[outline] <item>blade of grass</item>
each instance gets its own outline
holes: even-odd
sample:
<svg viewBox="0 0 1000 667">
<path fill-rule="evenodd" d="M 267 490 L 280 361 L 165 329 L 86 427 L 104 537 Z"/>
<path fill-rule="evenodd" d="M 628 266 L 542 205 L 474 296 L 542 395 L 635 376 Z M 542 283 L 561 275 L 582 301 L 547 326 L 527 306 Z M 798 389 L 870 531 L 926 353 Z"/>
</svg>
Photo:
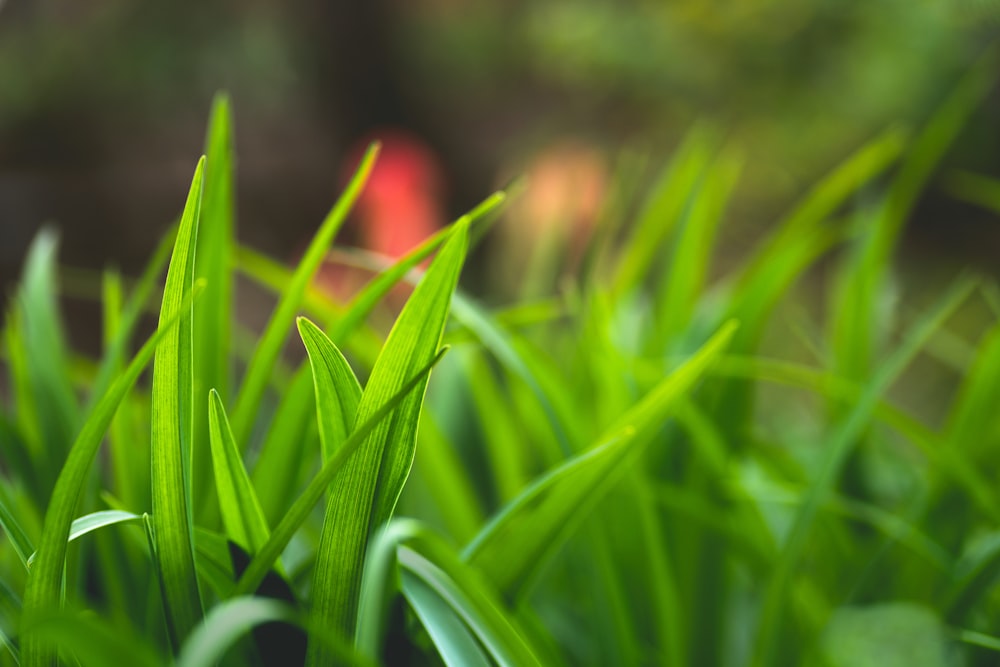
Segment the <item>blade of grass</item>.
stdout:
<svg viewBox="0 0 1000 667">
<path fill-rule="evenodd" d="M 342 474 L 336 477 L 331 485 L 313 579 L 312 619 L 348 639 L 353 638 L 365 551 L 372 532 L 391 516 L 412 464 L 415 451 L 417 426 L 426 386 L 425 381 L 417 391 L 409 395 L 398 405 L 390 419 L 380 423 L 357 452 L 348 459 Z M 402 310 L 373 369 L 357 409 L 356 421 L 364 422 L 393 396 L 414 371 L 433 359 L 439 347 L 452 298 L 467 249 L 468 223 L 460 222 L 456 227 Z M 329 658 L 315 642 L 311 642 L 307 655 L 307 666 L 322 664 Z"/>
<path fill-rule="evenodd" d="M 274 529 L 269 540 L 253 558 L 240 578 L 233 592 L 234 596 L 247 595 L 256 589 L 295 533 L 307 519 L 315 506 L 326 492 L 331 482 L 340 474 L 345 463 L 356 450 L 361 446 L 376 427 L 415 389 L 423 386 L 430 371 L 442 358 L 447 348 L 443 348 L 432 360 L 417 372 L 388 400 L 354 430 L 349 438 L 330 460 L 326 461 L 322 467 Z"/>
<path fill-rule="evenodd" d="M 156 543 L 166 621 L 172 644 L 176 649 L 202 617 L 202 605 L 194 561 L 191 475 L 194 399 L 193 374 L 193 305 L 186 300 L 194 285 L 194 264 L 204 177 L 205 157 L 198 162 L 182 216 L 165 283 L 160 321 L 166 321 L 181 313 L 178 326 L 169 330 L 154 357 L 151 398 L 151 484 L 153 535 Z"/>
<path fill-rule="evenodd" d="M 157 346 L 176 326 L 182 317 L 178 309 L 169 320 L 161 322 L 157 330 L 141 349 L 89 415 L 73 445 L 58 478 L 45 516 L 42 533 L 37 546 L 37 555 L 26 584 L 24 602 L 24 616 L 27 621 L 59 607 L 68 535 L 91 465 L 118 406 L 129 392 L 145 368 L 152 360 Z M 55 660 L 51 648 L 29 632 L 24 635 L 23 649 L 25 666 L 47 666 Z"/>
<path fill-rule="evenodd" d="M 268 525 L 241 458 L 239 449 L 234 439 L 220 395 L 213 388 L 210 393 L 208 414 L 211 451 L 219 505 L 228 537 L 252 554 L 256 553 L 267 540 L 270 533 Z"/>
</svg>

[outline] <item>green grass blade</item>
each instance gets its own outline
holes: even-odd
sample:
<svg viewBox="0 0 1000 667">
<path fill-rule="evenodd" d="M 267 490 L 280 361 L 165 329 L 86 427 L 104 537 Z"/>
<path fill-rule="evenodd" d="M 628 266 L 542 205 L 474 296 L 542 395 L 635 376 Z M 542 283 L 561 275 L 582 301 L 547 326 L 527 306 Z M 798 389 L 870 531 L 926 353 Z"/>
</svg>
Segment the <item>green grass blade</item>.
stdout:
<svg viewBox="0 0 1000 667">
<path fill-rule="evenodd" d="M 428 532 L 398 549 L 402 589 L 408 600 L 414 603 L 412 583 L 416 580 L 428 587 L 459 616 L 476 636 L 490 656 L 499 665 L 518 667 L 542 664 L 540 657 L 517 628 L 498 596 L 484 584 L 478 573 L 461 561 L 451 548 Z"/>
<path fill-rule="evenodd" d="M 72 542 L 89 533 L 104 527 L 134 521 L 141 521 L 141 515 L 119 510 L 104 510 L 85 515 L 73 521 L 66 542 Z M 36 554 L 32 553 L 28 560 L 29 567 L 33 564 Z"/>
<path fill-rule="evenodd" d="M 490 660 L 456 611 L 449 605 L 447 600 L 423 579 L 405 570 L 402 574 L 402 584 L 406 597 L 421 623 L 428 633 L 446 667 L 490 667 L 494 664 Z"/>
<path fill-rule="evenodd" d="M 234 591 L 233 596 L 247 595 L 256 589 L 295 533 L 307 519 L 315 506 L 326 492 L 331 482 L 341 473 L 345 463 L 359 448 L 380 423 L 384 421 L 409 394 L 419 387 L 423 387 L 430 371 L 442 358 L 447 349 L 443 347 L 433 359 L 417 372 L 387 401 L 382 405 L 365 421 L 361 422 L 341 448 L 337 450 L 333 458 L 327 461 L 286 513 L 272 532 L 270 539 L 253 558 L 240 578 Z"/>
<path fill-rule="evenodd" d="M 504 596 L 515 599 L 521 596 L 546 562 L 606 493 L 669 416 L 677 401 L 688 394 L 725 347 L 736 329 L 736 324 L 730 321 L 692 357 L 666 378 L 612 427 L 595 447 L 568 461 L 533 484 L 502 510 L 466 548 L 463 554 L 468 562 L 483 572 Z"/>
<path fill-rule="evenodd" d="M 173 646 L 177 647 L 202 617 L 202 606 L 194 562 L 191 484 L 191 453 L 194 422 L 192 305 L 187 298 L 193 288 L 196 245 L 204 176 L 205 157 L 197 165 L 180 224 L 166 279 L 160 316 L 161 323 L 180 313 L 179 326 L 170 329 L 156 353 L 153 365 L 151 403 L 151 481 L 153 533 L 156 543 L 168 630 Z"/>
<path fill-rule="evenodd" d="M 25 588 L 24 613 L 26 620 L 44 614 L 59 607 L 68 536 L 70 532 L 74 515 L 85 485 L 90 467 L 117 408 L 153 358 L 156 348 L 176 327 L 181 318 L 181 312 L 176 312 L 169 320 L 162 322 L 156 332 L 144 345 L 90 414 L 75 441 L 55 485 L 45 517 L 41 536 L 37 548 L 37 556 Z M 50 665 L 54 657 L 50 648 L 27 632 L 23 645 L 24 663 L 30 667 Z"/>
<path fill-rule="evenodd" d="M 298 329 L 308 354 L 312 371 L 323 461 L 329 460 L 335 452 L 348 438 L 354 427 L 358 408 L 362 395 L 362 389 L 352 369 L 338 348 L 317 326 L 307 319 L 299 318 Z"/>
<path fill-rule="evenodd" d="M 195 307 L 193 322 L 194 352 L 193 386 L 196 403 L 199 408 L 194 411 L 194 433 L 191 451 L 194 462 L 192 468 L 195 507 L 212 507 L 208 485 L 211 476 L 212 463 L 210 455 L 208 413 L 200 408 L 203 399 L 211 388 L 217 391 L 224 401 L 230 399 L 230 356 L 231 322 L 233 318 L 233 278 L 230 268 L 234 234 L 234 168 L 232 120 L 228 97 L 221 94 L 214 99 L 206 142 L 207 161 L 204 178 L 204 194 L 199 224 L 194 279 L 203 279 L 206 285 L 204 293 Z"/>
<path fill-rule="evenodd" d="M 833 432 L 823 449 L 823 459 L 818 476 L 814 481 L 796 514 L 790 531 L 768 583 L 756 639 L 753 664 L 762 667 L 775 664 L 779 630 L 786 616 L 788 591 L 795 571 L 803 556 L 819 509 L 833 489 L 845 461 L 857 440 L 868 424 L 880 397 L 917 354 L 933 332 L 941 326 L 972 290 L 973 282 L 962 279 L 948 291 L 939 304 L 922 319 L 871 379 L 863 394 Z"/>
<path fill-rule="evenodd" d="M 308 286 L 325 257 L 327 249 L 349 213 L 373 167 L 378 151 L 377 143 L 369 148 L 351 180 L 314 237 L 294 273 L 291 283 L 283 294 L 250 360 L 237 400 L 233 416 L 233 431 L 238 443 L 245 447 L 249 442 L 257 412 L 271 373 L 279 356 L 289 329 L 293 323 Z"/>
<path fill-rule="evenodd" d="M 271 535 L 266 520 L 243 463 L 239 449 L 234 439 L 220 395 L 213 389 L 210 394 L 208 415 L 211 451 L 219 505 L 228 536 L 250 554 L 256 553 Z"/>
<path fill-rule="evenodd" d="M 474 570 L 462 562 L 452 548 L 419 522 L 407 519 L 397 519 L 389 523 L 374 536 L 365 569 L 356 646 L 361 655 L 373 660 L 381 654 L 389 606 L 397 591 L 397 569 L 401 575 L 402 591 L 420 617 L 446 664 L 479 664 L 485 652 L 493 661 L 485 664 L 516 665 L 540 664 L 538 651 L 530 644 L 496 594 Z"/>
<path fill-rule="evenodd" d="M 423 399 L 426 383 L 400 403 L 390 419 L 380 423 L 359 449 L 347 462 L 344 470 L 331 485 L 313 580 L 313 620 L 348 638 L 353 638 L 365 551 L 372 532 L 390 518 L 411 467 L 415 451 L 417 425 Z M 365 422 L 386 403 L 415 371 L 434 358 L 438 351 L 450 305 L 466 253 L 468 226 L 465 222 L 458 224 L 402 310 L 373 369 L 358 407 L 356 421 Z M 307 665 L 322 664 L 325 660 L 322 650 L 313 641 L 307 654 Z"/>
</svg>

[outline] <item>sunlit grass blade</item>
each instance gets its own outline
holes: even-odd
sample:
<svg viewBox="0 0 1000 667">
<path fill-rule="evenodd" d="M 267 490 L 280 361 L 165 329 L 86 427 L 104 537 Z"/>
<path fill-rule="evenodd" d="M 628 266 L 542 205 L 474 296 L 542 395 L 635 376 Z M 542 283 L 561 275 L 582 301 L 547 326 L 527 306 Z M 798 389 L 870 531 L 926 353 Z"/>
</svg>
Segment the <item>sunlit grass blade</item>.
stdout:
<svg viewBox="0 0 1000 667">
<path fill-rule="evenodd" d="M 166 279 L 160 315 L 161 323 L 180 313 L 178 327 L 169 329 L 156 353 L 153 364 L 151 402 L 151 485 L 153 534 L 156 544 L 166 619 L 172 644 L 176 648 L 202 617 L 202 605 L 194 561 L 191 482 L 192 441 L 195 409 L 203 409 L 201 401 L 195 406 L 193 380 L 193 305 L 188 298 L 194 285 L 194 265 L 204 178 L 205 157 L 198 162 L 182 216 Z"/>
<path fill-rule="evenodd" d="M 196 406 L 194 417 L 191 473 L 195 507 L 213 507 L 208 483 L 211 478 L 212 459 L 210 455 L 208 413 L 200 407 L 209 390 L 213 389 L 219 393 L 223 401 L 229 400 L 231 375 L 230 364 L 231 323 L 233 318 L 233 275 L 231 270 L 234 229 L 234 169 L 232 117 L 228 97 L 219 93 L 213 102 L 205 149 L 207 160 L 204 177 L 204 194 L 198 230 L 198 239 L 194 272 L 195 279 L 203 279 L 206 285 L 204 293 L 195 307 L 193 319 L 194 360 L 193 383 Z"/>
<path fill-rule="evenodd" d="M 868 382 L 864 393 L 845 415 L 832 433 L 824 447 L 821 467 L 795 517 L 767 586 L 756 639 L 753 664 L 760 667 L 776 664 L 779 628 L 786 616 L 786 604 L 789 587 L 805 551 L 819 508 L 832 490 L 852 447 L 867 426 L 880 397 L 917 354 L 934 331 L 939 328 L 969 294 L 974 286 L 970 280 L 960 280 L 945 295 L 936 307 L 921 319 Z"/>
<path fill-rule="evenodd" d="M 347 439 L 354 428 L 358 406 L 362 397 L 362 389 L 352 369 L 338 348 L 317 326 L 307 319 L 299 318 L 298 329 L 308 354 L 312 371 L 323 462 L 328 460 Z"/>
<path fill-rule="evenodd" d="M 429 372 L 442 358 L 447 348 L 443 348 L 433 359 L 420 369 L 388 400 L 384 403 L 365 421 L 359 423 L 348 439 L 323 466 L 275 527 L 268 541 L 253 558 L 240 578 L 234 591 L 234 596 L 251 594 L 258 587 L 267 573 L 316 505 L 326 492 L 331 482 L 341 473 L 345 463 L 359 448 L 379 424 L 385 420 L 412 391 L 425 385 Z"/>
<path fill-rule="evenodd" d="M 119 510 L 104 510 L 85 515 L 73 521 L 66 542 L 72 542 L 89 533 L 107 526 L 136 521 L 141 521 L 142 517 L 136 514 Z M 32 553 L 28 560 L 28 567 L 32 565 L 36 554 Z"/>
<path fill-rule="evenodd" d="M 24 598 L 24 612 L 26 620 L 38 616 L 59 607 L 68 535 L 92 463 L 117 408 L 153 358 L 157 346 L 176 328 L 182 314 L 176 311 L 170 319 L 162 322 L 154 334 L 139 351 L 128 366 L 90 413 L 72 447 L 55 485 L 45 517 L 42 533 L 37 546 L 37 557 L 27 581 Z M 24 665 L 44 667 L 50 664 L 54 656 L 48 646 L 26 632 L 23 645 Z M 184 301 L 189 304 L 194 294 Z"/>
<path fill-rule="evenodd" d="M 313 577 L 313 618 L 317 623 L 326 624 L 347 639 L 354 636 L 357 607 L 365 552 L 371 533 L 390 517 L 412 465 L 415 450 L 417 426 L 425 388 L 426 384 L 400 402 L 390 419 L 381 422 L 354 455 L 349 458 L 342 473 L 331 484 L 319 550 Z M 402 310 L 373 369 L 358 407 L 356 421 L 364 423 L 391 398 L 414 372 L 434 358 L 438 351 L 450 305 L 466 253 L 468 226 L 465 222 L 458 224 Z M 306 665 L 324 664 L 326 658 L 318 645 L 311 642 Z"/>
<path fill-rule="evenodd" d="M 268 525 L 241 458 L 240 451 L 233 437 L 220 395 L 213 389 L 210 393 L 208 416 L 211 453 L 219 505 L 226 531 L 230 538 L 250 553 L 256 553 L 269 537 Z"/>
<path fill-rule="evenodd" d="M 497 515 L 464 550 L 464 558 L 483 572 L 504 596 L 513 600 L 523 595 L 548 559 L 569 536 L 578 524 L 610 489 L 669 416 L 677 401 L 687 395 L 723 350 L 736 329 L 736 324 L 730 321 L 692 357 L 666 378 L 613 426 L 595 447 L 575 457 L 535 482 Z"/>
<path fill-rule="evenodd" d="M 402 576 L 407 599 L 420 622 L 428 633 L 444 664 L 448 667 L 491 667 L 493 664 L 462 619 L 448 604 L 446 599 L 422 579 L 405 571 Z"/>
<path fill-rule="evenodd" d="M 250 440 L 256 416 L 273 368 L 279 356 L 289 330 L 293 323 L 310 282 L 325 258 L 327 249 L 349 213 L 373 167 L 378 151 L 378 145 L 374 144 L 368 149 L 353 177 L 317 232 L 296 269 L 290 284 L 282 296 L 256 348 L 247 368 L 232 417 L 233 432 L 237 442 L 245 448 Z"/>
</svg>

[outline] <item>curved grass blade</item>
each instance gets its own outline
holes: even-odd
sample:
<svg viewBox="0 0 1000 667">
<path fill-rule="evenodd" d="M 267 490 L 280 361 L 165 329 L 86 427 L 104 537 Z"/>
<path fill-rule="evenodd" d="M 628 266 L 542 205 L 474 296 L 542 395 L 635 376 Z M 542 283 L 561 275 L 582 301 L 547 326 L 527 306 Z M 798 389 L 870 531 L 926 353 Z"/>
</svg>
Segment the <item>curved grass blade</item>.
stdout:
<svg viewBox="0 0 1000 667">
<path fill-rule="evenodd" d="M 306 520 L 333 480 L 341 473 L 346 461 L 360 447 L 379 424 L 417 387 L 423 387 L 430 370 L 440 361 L 447 349 L 443 347 L 433 359 L 417 372 L 387 401 L 382 405 L 365 421 L 358 426 L 332 459 L 327 461 L 274 529 L 269 540 L 253 558 L 240 578 L 233 592 L 234 596 L 247 595 L 256 589 L 296 532 Z"/>
<path fill-rule="evenodd" d="M 169 330 L 157 351 L 153 363 L 151 405 L 151 485 L 153 534 L 156 544 L 168 633 L 174 647 L 179 646 L 182 639 L 198 623 L 203 613 L 194 560 L 191 484 L 194 397 L 193 376 L 193 305 L 187 299 L 194 285 L 194 264 L 204 178 L 205 158 L 199 160 L 181 219 L 166 279 L 160 315 L 161 322 L 180 314 L 179 325 Z"/>
<path fill-rule="evenodd" d="M 310 281 L 323 261 L 327 249 L 349 213 L 372 169 L 379 149 L 378 144 L 372 144 L 362 159 L 355 174 L 317 232 L 294 273 L 290 284 L 283 294 L 250 360 L 237 400 L 232 425 L 236 441 L 245 447 L 249 441 L 257 412 L 272 370 L 280 354 L 289 328 L 293 323 Z"/>
<path fill-rule="evenodd" d="M 623 416 L 592 449 L 571 459 L 533 484 L 502 510 L 464 550 L 463 557 L 486 576 L 507 599 L 520 599 L 542 567 L 620 477 L 670 415 L 678 400 L 689 394 L 711 364 L 721 353 L 736 330 L 736 322 L 730 322 L 721 328 L 698 352 L 647 394 L 645 398 Z"/>
<path fill-rule="evenodd" d="M 338 448 L 345 442 L 354 428 L 358 407 L 362 397 L 362 389 L 350 365 L 333 342 L 314 324 L 306 318 L 298 318 L 298 329 L 309 358 L 312 371 L 323 461 L 330 459 Z"/>
<path fill-rule="evenodd" d="M 102 527 L 134 521 L 141 521 L 141 515 L 119 510 L 103 510 L 80 517 L 73 521 L 66 542 L 71 542 Z M 33 564 L 36 554 L 32 553 L 27 562 L 29 568 Z"/>
<path fill-rule="evenodd" d="M 88 472 L 117 408 L 153 358 L 157 346 L 177 325 L 181 317 L 181 312 L 176 312 L 169 320 L 161 322 L 156 332 L 143 346 L 125 370 L 91 412 L 75 441 L 55 485 L 45 517 L 37 549 L 37 555 L 26 584 L 24 602 L 24 617 L 29 620 L 59 607 L 68 536 L 71 529 L 74 514 L 88 476 Z M 24 664 L 29 667 L 49 665 L 54 659 L 51 649 L 28 632 L 23 639 Z M 185 300 L 188 304 L 196 294 Z"/>
<path fill-rule="evenodd" d="M 372 660 L 381 654 L 389 605 L 397 594 L 396 571 L 401 575 L 402 592 L 414 608 L 447 664 L 481 664 L 485 654 L 500 665 L 523 665 L 540 664 L 538 653 L 516 627 L 501 601 L 470 566 L 463 564 L 454 550 L 422 524 L 411 519 L 398 519 L 390 522 L 373 537 L 366 563 L 355 645 L 360 654 Z"/>
<path fill-rule="evenodd" d="M 868 383 L 863 394 L 837 426 L 823 450 L 823 458 L 818 477 L 814 481 L 795 516 L 791 529 L 780 553 L 767 587 L 756 640 L 753 664 L 761 667 L 777 664 L 775 659 L 780 628 L 786 613 L 788 592 L 795 570 L 804 554 L 811 531 L 820 507 L 833 489 L 838 476 L 857 439 L 867 426 L 882 394 L 913 359 L 929 338 L 967 297 L 974 285 L 970 280 L 959 280 L 944 296 L 937 307 L 922 318 Z"/>
<path fill-rule="evenodd" d="M 325 645 L 343 664 L 362 665 L 368 666 L 374 664 L 363 660 L 346 644 L 317 627 L 311 626 L 296 609 L 285 603 L 273 599 L 244 596 L 230 599 L 216 606 L 206 616 L 204 620 L 186 640 L 177 661 L 177 667 L 211 667 L 222 660 L 229 648 L 241 637 L 262 624 L 277 622 L 297 625 L 310 631 L 310 636 L 315 637 Z"/>
<path fill-rule="evenodd" d="M 21 526 L 4 502 L 0 498 L 0 528 L 2 528 L 13 548 L 16 555 L 23 565 L 27 568 L 31 554 L 35 551 L 31 540 Z"/>
<path fill-rule="evenodd" d="M 232 433 L 220 395 L 213 388 L 210 393 L 208 414 L 211 451 L 219 505 L 226 530 L 229 537 L 251 554 L 256 553 L 267 540 L 270 534 L 266 519 L 242 461 L 239 450 Z"/>
<path fill-rule="evenodd" d="M 365 551 L 372 532 L 390 518 L 412 464 L 415 450 L 417 428 L 426 382 L 425 377 L 418 390 L 406 396 L 394 410 L 391 418 L 380 423 L 362 445 L 347 461 L 342 472 L 332 481 L 313 578 L 313 619 L 317 624 L 326 625 L 345 638 L 353 638 Z M 450 305 L 467 249 L 468 222 L 458 224 L 402 310 L 373 369 L 358 407 L 356 421 L 365 422 L 386 403 L 415 371 L 433 359 L 438 351 Z M 323 664 L 327 659 L 321 647 L 312 642 L 307 655 L 307 665 Z"/>
</svg>

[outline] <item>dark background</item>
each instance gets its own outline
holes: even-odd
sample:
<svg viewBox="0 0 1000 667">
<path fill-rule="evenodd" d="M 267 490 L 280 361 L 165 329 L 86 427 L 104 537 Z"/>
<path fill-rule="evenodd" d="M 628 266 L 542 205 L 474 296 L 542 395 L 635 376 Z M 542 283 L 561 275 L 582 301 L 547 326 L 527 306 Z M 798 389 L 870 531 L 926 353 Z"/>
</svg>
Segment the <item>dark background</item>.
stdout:
<svg viewBox="0 0 1000 667">
<path fill-rule="evenodd" d="M 753 237 L 827 169 L 891 123 L 920 124 L 1000 29 L 1000 5 L 990 1 L 762 0 L 757 2 L 545 0 L 374 0 L 351 2 L 214 0 L 169 2 L 10 0 L 0 3 L 0 279 L 8 296 L 31 238 L 44 223 L 63 230 L 62 258 L 67 265 L 96 269 L 111 263 L 134 275 L 180 208 L 203 140 L 212 94 L 229 90 L 235 111 L 238 161 L 238 227 L 241 240 L 275 257 L 289 259 L 314 230 L 339 191 L 345 161 L 359 139 L 385 128 L 401 128 L 422 139 L 439 156 L 447 187 L 442 205 L 450 217 L 462 212 L 530 162 L 530 155 L 560 141 L 583 143 L 613 164 L 623 150 L 643 152 L 658 167 L 693 124 L 710 124 L 744 152 L 747 164 L 728 223 L 736 240 Z M 919 260 L 992 265 L 996 217 L 931 187 L 907 234 L 906 252 Z M 1000 176 L 996 93 L 970 124 L 945 166 Z"/>
</svg>

